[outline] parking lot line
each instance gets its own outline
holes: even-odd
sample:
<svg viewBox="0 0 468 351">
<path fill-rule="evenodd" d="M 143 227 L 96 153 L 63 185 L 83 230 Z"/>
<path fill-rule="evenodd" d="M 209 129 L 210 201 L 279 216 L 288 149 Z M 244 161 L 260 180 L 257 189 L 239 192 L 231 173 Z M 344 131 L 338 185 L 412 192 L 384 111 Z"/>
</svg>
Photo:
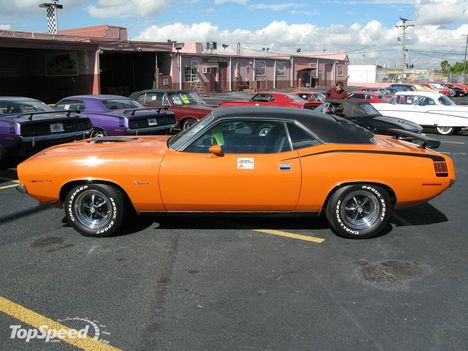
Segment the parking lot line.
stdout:
<svg viewBox="0 0 468 351">
<path fill-rule="evenodd" d="M 14 184 L 10 185 L 2 186 L 1 185 L 0 190 L 3 190 L 16 187 L 17 185 L 18 184 Z"/>
<path fill-rule="evenodd" d="M 464 142 L 452 141 L 442 141 L 442 143 L 455 144 L 463 145 L 465 144 Z"/>
<path fill-rule="evenodd" d="M 40 314 L 28 309 L 5 298 L 0 297 L 0 311 L 35 328 L 39 328 L 43 326 L 47 326 L 47 329 L 62 330 L 70 331 L 71 328 L 54 321 Z M 121 350 L 112 346 L 93 339 L 89 337 L 81 338 L 73 338 L 66 336 L 60 339 L 67 343 L 81 349 L 88 351 L 94 350 L 97 351 L 121 351 Z"/>
<path fill-rule="evenodd" d="M 321 238 L 311 236 L 307 236 L 298 234 L 291 233 L 277 230 L 265 229 L 256 229 L 258 230 L 253 230 L 256 232 L 273 235 L 285 237 L 295 239 L 312 242 L 317 243 L 322 243 L 326 240 Z"/>
</svg>

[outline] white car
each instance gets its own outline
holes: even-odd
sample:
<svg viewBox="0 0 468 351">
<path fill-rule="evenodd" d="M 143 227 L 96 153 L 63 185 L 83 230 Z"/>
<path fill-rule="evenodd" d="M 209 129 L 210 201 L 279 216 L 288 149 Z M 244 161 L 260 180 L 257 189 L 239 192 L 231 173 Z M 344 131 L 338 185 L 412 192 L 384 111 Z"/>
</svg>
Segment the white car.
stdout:
<svg viewBox="0 0 468 351">
<path fill-rule="evenodd" d="M 448 97 L 439 93 L 416 91 L 407 91 L 405 92 L 397 92 L 393 98 L 386 103 L 371 104 L 383 115 L 405 119 L 416 123 L 424 127 L 435 127 L 438 133 L 442 135 L 449 135 L 458 133 L 461 129 L 468 128 L 468 106 L 457 105 Z"/>
</svg>

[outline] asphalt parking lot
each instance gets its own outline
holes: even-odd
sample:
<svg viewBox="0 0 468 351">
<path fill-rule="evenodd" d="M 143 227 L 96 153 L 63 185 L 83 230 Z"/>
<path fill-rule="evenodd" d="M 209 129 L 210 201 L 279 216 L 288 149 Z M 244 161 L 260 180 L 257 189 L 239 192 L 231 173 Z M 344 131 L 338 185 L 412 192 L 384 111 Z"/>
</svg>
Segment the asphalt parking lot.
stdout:
<svg viewBox="0 0 468 351">
<path fill-rule="evenodd" d="M 433 136 L 442 140 L 440 151 L 451 155 L 457 167 L 457 184 L 430 203 L 395 212 L 388 234 L 368 240 L 347 240 L 335 236 L 322 218 L 273 218 L 183 217 L 145 218 L 129 223 L 123 236 L 97 239 L 81 236 L 66 224 L 62 210 L 42 206 L 14 189 L 16 177 L 15 168 L 0 171 L 0 346 L 0 350 L 71 350 L 79 348 L 90 350 L 442 350 L 464 350 L 468 344 L 468 277 L 466 273 L 468 241 L 467 215 L 468 179 L 468 134 L 448 137 Z M 48 343 L 36 338 L 26 342 L 19 332 L 12 338 L 14 331 L 36 327 L 48 322 L 78 330 L 90 321 L 97 327 L 87 340 Z M 93 337 L 109 342 L 93 343 Z"/>
</svg>

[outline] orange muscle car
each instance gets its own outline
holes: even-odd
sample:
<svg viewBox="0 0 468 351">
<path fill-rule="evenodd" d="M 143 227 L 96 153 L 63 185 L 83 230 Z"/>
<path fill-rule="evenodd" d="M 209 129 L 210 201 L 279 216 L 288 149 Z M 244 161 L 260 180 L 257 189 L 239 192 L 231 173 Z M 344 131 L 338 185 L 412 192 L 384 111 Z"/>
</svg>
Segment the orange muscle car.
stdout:
<svg viewBox="0 0 468 351">
<path fill-rule="evenodd" d="M 366 238 L 379 234 L 385 227 L 392 209 L 412 205 L 430 200 L 451 186 L 455 179 L 454 165 L 450 158 L 427 148 L 439 146 L 440 142 L 412 132 L 394 130 L 394 136 L 376 135 L 342 118 L 301 109 L 270 107 L 227 107 L 214 110 L 211 114 L 190 128 L 172 137 L 154 136 L 103 137 L 51 147 L 18 165 L 19 189 L 40 201 L 63 207 L 70 223 L 77 231 L 88 236 L 110 236 L 118 231 L 129 212 L 145 213 L 192 212 L 203 214 L 218 212 L 252 213 L 325 214 L 333 230 L 339 235 L 352 238 Z M 400 140 L 399 136 L 414 137 L 414 143 Z"/>
</svg>

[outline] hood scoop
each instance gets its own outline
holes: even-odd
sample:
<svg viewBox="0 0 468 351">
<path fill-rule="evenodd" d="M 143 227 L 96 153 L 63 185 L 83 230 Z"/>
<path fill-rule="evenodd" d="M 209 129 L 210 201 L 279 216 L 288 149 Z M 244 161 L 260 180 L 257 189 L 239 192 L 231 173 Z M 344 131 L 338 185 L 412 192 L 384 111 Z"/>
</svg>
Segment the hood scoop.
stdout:
<svg viewBox="0 0 468 351">
<path fill-rule="evenodd" d="M 125 137 L 114 136 L 111 136 L 107 137 L 99 137 L 95 138 L 90 141 L 91 144 L 99 144 L 112 143 L 129 142 L 137 140 L 137 138 Z"/>
</svg>

